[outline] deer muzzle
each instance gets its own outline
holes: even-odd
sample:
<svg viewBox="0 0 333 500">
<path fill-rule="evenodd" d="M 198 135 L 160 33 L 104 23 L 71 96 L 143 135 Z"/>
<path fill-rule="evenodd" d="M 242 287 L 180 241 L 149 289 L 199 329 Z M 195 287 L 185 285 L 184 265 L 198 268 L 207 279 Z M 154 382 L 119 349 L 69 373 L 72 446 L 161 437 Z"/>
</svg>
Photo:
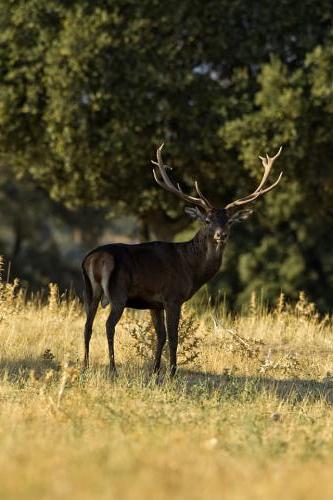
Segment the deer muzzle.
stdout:
<svg viewBox="0 0 333 500">
<path fill-rule="evenodd" d="M 228 236 L 227 232 L 221 229 L 217 229 L 214 234 L 214 240 L 218 243 L 225 243 L 227 240 Z"/>
</svg>

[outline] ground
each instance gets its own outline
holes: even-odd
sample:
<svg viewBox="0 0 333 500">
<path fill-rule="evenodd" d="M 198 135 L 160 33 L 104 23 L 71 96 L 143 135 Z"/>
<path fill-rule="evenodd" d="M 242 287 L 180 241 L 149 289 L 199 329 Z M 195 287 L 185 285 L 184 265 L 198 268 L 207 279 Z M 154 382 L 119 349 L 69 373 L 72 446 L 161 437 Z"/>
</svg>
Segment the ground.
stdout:
<svg viewBox="0 0 333 500">
<path fill-rule="evenodd" d="M 71 498 L 190 499 L 296 499 L 332 499 L 333 435 L 332 417 L 333 387 L 333 326 L 330 318 L 320 318 L 302 295 L 295 308 L 287 307 L 282 298 L 276 308 L 269 313 L 253 301 L 247 311 L 236 317 L 229 317 L 223 310 L 207 311 L 198 316 L 198 342 L 192 347 L 198 356 L 188 364 L 181 366 L 174 381 L 164 375 L 159 384 L 149 378 L 149 362 L 138 356 L 140 338 L 131 336 L 131 325 L 141 321 L 140 316 L 125 315 L 117 332 L 116 349 L 119 376 L 111 380 L 106 372 L 107 350 L 104 328 L 107 311 L 99 311 L 91 344 L 91 367 L 83 374 L 80 361 L 83 353 L 82 333 L 84 321 L 83 309 L 75 300 L 59 303 L 56 288 L 52 289 L 48 304 L 41 305 L 39 297 L 25 305 L 23 296 L 14 299 L 11 290 L 3 288 L 0 298 L 0 495 L 1 499 Z"/>
</svg>

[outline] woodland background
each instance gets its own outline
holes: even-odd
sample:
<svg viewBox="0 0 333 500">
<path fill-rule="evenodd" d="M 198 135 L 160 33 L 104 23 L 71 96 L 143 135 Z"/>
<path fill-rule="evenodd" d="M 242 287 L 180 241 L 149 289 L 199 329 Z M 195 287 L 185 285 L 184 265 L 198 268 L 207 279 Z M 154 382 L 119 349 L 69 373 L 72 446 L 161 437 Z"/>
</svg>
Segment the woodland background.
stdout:
<svg viewBox="0 0 333 500">
<path fill-rule="evenodd" d="M 86 250 L 103 241 L 131 241 L 190 237 L 195 229 L 184 214 L 183 205 L 171 195 L 164 192 L 153 183 L 150 161 L 161 141 L 166 143 L 166 158 L 174 167 L 173 174 L 189 192 L 196 177 L 205 194 L 219 206 L 250 192 L 260 177 L 261 169 L 257 154 L 274 153 L 281 143 L 285 147 L 272 176 L 283 169 L 286 174 L 279 188 L 258 203 L 255 214 L 247 224 L 235 228 L 227 249 L 222 270 L 209 286 L 208 295 L 226 297 L 231 306 L 240 307 L 254 290 L 261 290 L 267 300 L 273 300 L 282 291 L 292 299 L 303 289 L 322 311 L 333 311 L 333 13 L 331 0 L 258 1 L 252 0 L 161 1 L 81 0 L 0 0 L 0 251 L 10 263 L 10 277 L 19 276 L 31 290 L 37 290 L 52 281 L 58 282 L 63 290 L 73 287 L 80 291 L 80 260 Z"/>
</svg>

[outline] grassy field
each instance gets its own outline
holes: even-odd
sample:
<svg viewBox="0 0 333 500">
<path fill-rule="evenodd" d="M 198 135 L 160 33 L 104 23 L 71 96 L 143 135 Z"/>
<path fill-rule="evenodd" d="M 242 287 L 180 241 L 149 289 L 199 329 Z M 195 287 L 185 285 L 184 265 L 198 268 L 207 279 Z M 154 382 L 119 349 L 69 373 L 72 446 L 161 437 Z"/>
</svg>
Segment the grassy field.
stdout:
<svg viewBox="0 0 333 500">
<path fill-rule="evenodd" d="M 107 355 L 104 325 L 107 311 L 99 311 L 91 344 L 92 364 L 86 373 L 81 372 L 83 313 L 76 301 L 59 302 L 56 288 L 52 286 L 48 304 L 42 306 L 36 300 L 24 305 L 21 295 L 14 299 L 12 286 L 0 285 L 0 499 L 68 498 L 199 499 L 281 499 L 333 499 L 332 471 L 333 463 L 333 328 L 330 318 L 319 319 L 312 305 L 302 296 L 294 307 L 286 307 L 282 296 L 275 310 L 269 313 L 257 305 L 254 298 L 242 316 L 233 319 L 222 312 L 206 313 L 196 321 L 188 310 L 181 330 L 190 332 L 191 339 L 185 337 L 181 347 L 181 359 L 193 358 L 180 368 L 177 377 L 171 382 L 166 375 L 159 385 L 148 378 L 149 362 L 136 354 L 147 350 L 144 334 L 149 325 L 142 315 L 126 314 L 118 328 L 116 346 L 119 377 L 111 381 L 106 374 Z"/>
</svg>

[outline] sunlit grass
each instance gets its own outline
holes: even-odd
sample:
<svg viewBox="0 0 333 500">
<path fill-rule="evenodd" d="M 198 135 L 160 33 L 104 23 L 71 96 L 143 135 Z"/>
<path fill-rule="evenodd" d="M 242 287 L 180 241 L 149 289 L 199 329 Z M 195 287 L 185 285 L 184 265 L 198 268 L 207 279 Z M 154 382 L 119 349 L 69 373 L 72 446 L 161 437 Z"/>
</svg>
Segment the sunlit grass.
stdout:
<svg viewBox="0 0 333 500">
<path fill-rule="evenodd" d="M 137 341 L 130 333 L 130 315 L 125 315 L 117 332 L 116 349 L 119 377 L 111 381 L 106 370 L 108 358 L 104 327 L 107 311 L 98 312 L 91 347 L 91 368 L 85 373 L 81 372 L 83 316 L 81 306 L 75 301 L 59 301 L 56 287 L 50 287 L 49 303 L 44 305 L 34 301 L 25 304 L 22 294 L 15 299 L 9 285 L 2 284 L 0 296 L 0 409 L 0 498 L 155 498 L 233 499 L 254 498 L 332 498 L 331 474 L 333 463 L 333 377 L 333 329 L 331 319 L 320 319 L 303 295 L 292 309 L 281 299 L 275 310 L 269 313 L 253 298 L 247 312 L 236 318 L 209 312 L 198 318 L 197 334 L 202 337 L 199 356 L 181 368 L 175 380 L 170 380 L 164 373 L 160 385 L 148 377 L 150 362 L 138 356 Z M 138 315 L 134 321 L 145 323 Z"/>
</svg>

